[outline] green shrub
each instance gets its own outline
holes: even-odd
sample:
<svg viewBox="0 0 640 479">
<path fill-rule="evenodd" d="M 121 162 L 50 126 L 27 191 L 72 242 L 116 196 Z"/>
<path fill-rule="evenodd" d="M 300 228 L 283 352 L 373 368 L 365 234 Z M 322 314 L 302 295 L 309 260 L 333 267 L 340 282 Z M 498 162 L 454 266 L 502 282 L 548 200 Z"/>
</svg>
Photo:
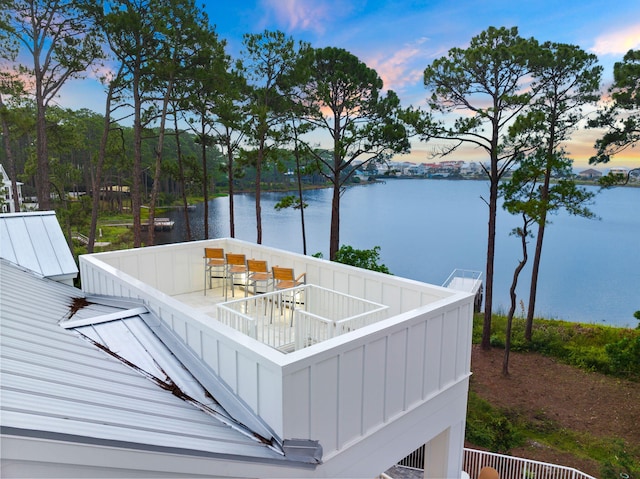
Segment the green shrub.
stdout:
<svg viewBox="0 0 640 479">
<path fill-rule="evenodd" d="M 469 442 L 477 446 L 487 448 L 493 452 L 504 453 L 508 453 L 511 449 L 520 445 L 523 443 L 523 436 L 516 425 L 505 413 L 498 409 L 494 408 L 486 401 L 473 392 L 469 392 L 467 417 L 466 422 L 465 439 Z"/>
<path fill-rule="evenodd" d="M 566 354 L 566 362 L 570 364 L 589 371 L 597 371 L 603 373 L 608 373 L 611 371 L 609 363 L 609 360 L 605 351 L 601 346 L 577 346 L 569 345 L 565 348 Z"/>
<path fill-rule="evenodd" d="M 508 418 L 503 416 L 494 418 L 490 425 L 493 433 L 492 438 L 491 451 L 503 454 L 508 453 L 514 447 L 516 447 L 522 444 L 521 436 L 517 431 L 517 429 Z"/>
<path fill-rule="evenodd" d="M 466 422 L 465 439 L 471 443 L 479 447 L 490 448 L 492 443 L 492 434 L 491 430 L 488 426 L 493 418 L 495 410 L 488 402 L 482 399 L 476 394 L 470 391 L 468 401 L 468 408 Z"/>
<path fill-rule="evenodd" d="M 504 336 L 493 334 L 490 338 L 490 343 L 492 347 L 496 347 L 503 348 L 505 347 L 505 340 Z"/>
<path fill-rule="evenodd" d="M 626 337 L 614 343 L 609 344 L 605 346 L 605 351 L 608 358 L 612 374 L 636 378 L 640 378 L 640 334 L 634 338 Z"/>
<path fill-rule="evenodd" d="M 375 246 L 371 249 L 356 249 L 348 245 L 342 245 L 336 253 L 334 261 L 340 263 L 358 267 L 387 274 L 391 274 L 386 265 L 379 263 L 380 257 L 380 246 Z M 314 257 L 322 258 L 323 257 L 321 253 L 315 253 Z"/>
</svg>

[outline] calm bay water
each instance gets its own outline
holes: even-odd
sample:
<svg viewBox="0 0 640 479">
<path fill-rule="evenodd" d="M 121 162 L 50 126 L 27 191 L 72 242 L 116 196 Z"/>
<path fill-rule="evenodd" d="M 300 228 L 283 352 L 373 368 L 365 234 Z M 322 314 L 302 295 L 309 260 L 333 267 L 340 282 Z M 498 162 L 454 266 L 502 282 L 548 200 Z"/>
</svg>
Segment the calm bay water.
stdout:
<svg viewBox="0 0 640 479">
<path fill-rule="evenodd" d="M 434 284 L 442 284 L 455 268 L 485 271 L 488 208 L 483 199 L 488 193 L 488 184 L 481 181 L 397 180 L 348 188 L 342 196 L 340 242 L 362 250 L 380 246 L 381 260 L 393 274 Z M 618 188 L 598 193 L 591 208 L 600 218 L 595 220 L 573 217 L 564 213 L 553 216 L 545 234 L 536 305 L 536 316 L 574 321 L 636 327 L 633 311 L 640 310 L 640 188 Z M 508 233 L 520 223 L 518 219 L 500 209 L 497 222 L 494 292 L 494 311 L 505 312 L 509 309 L 509 290 L 514 270 L 521 256 L 520 240 Z M 274 206 L 284 193 L 266 193 L 262 195 L 263 244 L 302 253 L 300 214 L 294 210 L 275 211 Z M 307 191 L 304 199 L 309 205 L 305 210 L 308 255 L 320 252 L 328 258 L 331 197 L 331 189 Z M 250 194 L 235 195 L 236 239 L 256 241 L 255 196 Z M 228 197 L 210 201 L 209 238 L 229 237 Z M 177 222 L 173 232 L 159 235 L 158 242 L 184 241 L 183 213 L 175 211 L 170 215 Z M 529 263 L 519 278 L 517 314 L 521 314 L 520 299 L 527 305 L 531 271 Z M 194 239 L 203 239 L 203 205 L 189 213 Z M 532 239 L 529 245 L 530 259 L 535 245 Z"/>
</svg>

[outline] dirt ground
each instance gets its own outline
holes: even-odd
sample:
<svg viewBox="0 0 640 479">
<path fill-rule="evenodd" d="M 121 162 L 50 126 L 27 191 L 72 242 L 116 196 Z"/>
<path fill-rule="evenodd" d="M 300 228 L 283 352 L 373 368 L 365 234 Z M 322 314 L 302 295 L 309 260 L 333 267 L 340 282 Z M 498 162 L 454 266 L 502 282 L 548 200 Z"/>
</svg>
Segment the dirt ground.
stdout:
<svg viewBox="0 0 640 479">
<path fill-rule="evenodd" d="M 558 362 L 551 358 L 531 353 L 511 353 L 509 364 L 510 377 L 502 377 L 503 350 L 495 348 L 487 352 L 474 345 L 472 352 L 472 368 L 471 389 L 495 406 L 506 408 L 524 416 L 531 421 L 551 421 L 563 428 L 604 438 L 622 438 L 630 445 L 640 445 L 640 384 L 585 371 Z M 598 478 L 601 468 L 597 461 L 559 453 L 540 444 L 529 444 L 511 451 L 512 455 L 573 467 Z"/>
</svg>

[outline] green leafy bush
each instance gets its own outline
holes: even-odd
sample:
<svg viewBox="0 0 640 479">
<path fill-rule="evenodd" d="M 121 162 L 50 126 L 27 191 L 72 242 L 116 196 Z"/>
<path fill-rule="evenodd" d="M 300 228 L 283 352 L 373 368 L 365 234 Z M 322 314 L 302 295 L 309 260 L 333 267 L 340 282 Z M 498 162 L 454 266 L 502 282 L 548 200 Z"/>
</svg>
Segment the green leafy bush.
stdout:
<svg viewBox="0 0 640 479">
<path fill-rule="evenodd" d="M 605 351 L 607 356 L 611 371 L 615 375 L 631 377 L 636 379 L 640 378 L 640 334 L 634 338 L 626 337 L 614 343 L 609 344 L 605 346 Z"/>
<path fill-rule="evenodd" d="M 493 452 L 504 453 L 508 453 L 512 448 L 517 447 L 523 444 L 523 437 L 516 424 L 514 424 L 510 418 L 500 410 L 491 406 L 488 402 L 482 399 L 474 392 L 470 392 L 469 396 L 467 417 L 466 420 L 465 439 L 474 445 L 486 448 Z"/>
<path fill-rule="evenodd" d="M 489 425 L 493 419 L 496 410 L 486 401 L 482 399 L 474 392 L 470 392 L 468 400 L 468 409 L 466 421 L 465 439 L 471 443 L 479 447 L 490 448 L 492 443 L 492 432 Z"/>
<path fill-rule="evenodd" d="M 386 265 L 379 263 L 380 257 L 380 247 L 376 246 L 371 249 L 356 249 L 348 245 L 342 245 L 336 254 L 334 261 L 345 264 L 383 273 L 391 274 Z"/>
</svg>

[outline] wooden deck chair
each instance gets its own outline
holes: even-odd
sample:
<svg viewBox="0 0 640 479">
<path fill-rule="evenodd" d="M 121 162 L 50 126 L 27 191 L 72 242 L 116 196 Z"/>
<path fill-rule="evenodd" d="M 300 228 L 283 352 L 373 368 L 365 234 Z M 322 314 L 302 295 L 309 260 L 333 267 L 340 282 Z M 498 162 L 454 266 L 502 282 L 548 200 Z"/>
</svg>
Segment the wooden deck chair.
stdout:
<svg viewBox="0 0 640 479">
<path fill-rule="evenodd" d="M 225 293 L 225 302 L 228 297 L 228 284 L 231 284 L 232 297 L 235 297 L 234 285 L 236 284 L 235 279 L 237 275 L 244 276 L 244 280 L 245 292 L 246 292 L 247 271 L 246 256 L 242 254 L 227 253 L 226 258 L 227 268 L 226 272 Z"/>
<path fill-rule="evenodd" d="M 279 291 L 288 289 L 305 284 L 306 284 L 306 273 L 303 273 L 296 277 L 293 268 L 284 268 L 276 266 L 272 267 L 274 285 L 274 289 Z M 292 292 L 291 299 L 291 323 L 293 320 L 293 311 L 295 307 L 295 292 Z M 280 311 L 283 312 L 283 298 L 281 293 L 279 296 Z"/>
<path fill-rule="evenodd" d="M 205 279 L 204 288 L 204 293 L 206 296 L 207 286 L 207 278 L 209 283 L 209 290 L 212 286 L 212 278 L 214 277 L 223 279 L 223 283 L 226 276 L 226 262 L 223 248 L 204 248 Z M 214 272 L 218 274 L 218 276 L 214 276 Z"/>
<path fill-rule="evenodd" d="M 264 260 L 248 259 L 247 264 L 248 275 L 247 280 L 247 288 L 253 284 L 253 294 L 257 295 L 257 288 L 258 284 L 264 285 L 265 292 L 269 292 L 269 287 L 272 283 L 273 279 L 273 275 L 268 269 L 267 261 Z M 245 297 L 246 295 L 246 288 L 245 290 Z"/>
<path fill-rule="evenodd" d="M 286 289 L 295 287 L 306 283 L 306 273 L 303 273 L 296 277 L 295 276 L 293 268 L 285 268 L 274 266 L 272 269 L 275 289 L 278 290 Z"/>
</svg>

